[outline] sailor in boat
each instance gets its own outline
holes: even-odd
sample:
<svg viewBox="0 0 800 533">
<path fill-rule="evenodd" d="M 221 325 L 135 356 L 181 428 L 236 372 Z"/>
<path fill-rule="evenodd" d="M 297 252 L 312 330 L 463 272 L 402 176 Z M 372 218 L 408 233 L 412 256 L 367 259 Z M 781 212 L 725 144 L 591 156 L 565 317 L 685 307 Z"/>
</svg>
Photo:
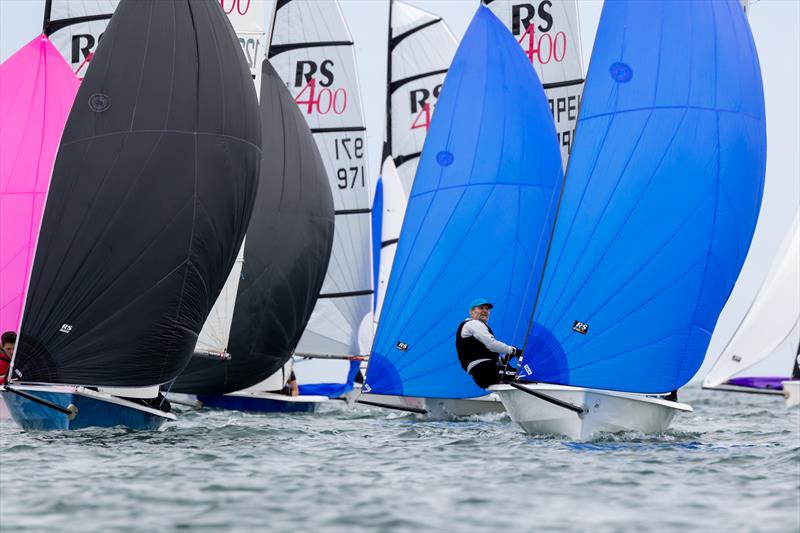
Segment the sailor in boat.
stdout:
<svg viewBox="0 0 800 533">
<path fill-rule="evenodd" d="M 17 337 L 16 333 L 12 331 L 8 331 L 3 333 L 1 338 L 2 346 L 0 349 L 0 381 L 4 380 L 12 358 Z"/>
<path fill-rule="evenodd" d="M 461 366 L 473 379 L 479 387 L 486 388 L 502 381 L 511 380 L 515 377 L 516 369 L 508 367 L 508 362 L 514 357 L 520 358 L 523 351 L 495 339 L 492 331 L 488 324 L 489 315 L 493 305 L 485 299 L 480 298 L 473 301 L 470 306 L 470 317 L 464 320 L 458 327 L 456 334 L 456 348 Z"/>
<path fill-rule="evenodd" d="M 299 388 L 295 374 L 293 369 L 290 374 L 289 378 L 283 388 L 279 392 L 282 394 L 290 396 L 299 396 Z"/>
</svg>

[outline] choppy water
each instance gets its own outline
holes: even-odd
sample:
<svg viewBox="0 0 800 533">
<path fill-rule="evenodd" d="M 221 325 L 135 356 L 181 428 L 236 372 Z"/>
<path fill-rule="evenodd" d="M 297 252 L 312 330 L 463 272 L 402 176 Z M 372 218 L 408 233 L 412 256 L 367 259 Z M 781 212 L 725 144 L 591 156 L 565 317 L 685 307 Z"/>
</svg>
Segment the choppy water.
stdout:
<svg viewBox="0 0 800 533">
<path fill-rule="evenodd" d="M 669 433 L 656 437 L 618 435 L 586 444 L 528 437 L 505 416 L 456 422 L 428 422 L 379 410 L 347 410 L 337 402 L 316 415 L 252 415 L 229 412 L 183 412 L 178 422 L 165 425 L 160 432 L 133 432 L 120 429 L 53 433 L 24 433 L 13 425 L 0 426 L 0 529 L 11 531 L 58 531 L 289 530 L 470 531 L 490 530 L 623 531 L 800 531 L 800 410 L 786 411 L 780 398 L 705 392 L 689 387 L 680 398 L 694 405 L 696 413 L 677 417 Z"/>
</svg>

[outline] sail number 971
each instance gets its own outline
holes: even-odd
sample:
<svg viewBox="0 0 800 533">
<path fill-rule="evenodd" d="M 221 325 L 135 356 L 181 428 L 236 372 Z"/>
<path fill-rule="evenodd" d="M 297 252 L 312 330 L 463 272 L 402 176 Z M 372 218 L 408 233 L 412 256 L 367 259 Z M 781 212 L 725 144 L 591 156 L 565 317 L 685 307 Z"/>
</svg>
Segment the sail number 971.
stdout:
<svg viewBox="0 0 800 533">
<path fill-rule="evenodd" d="M 363 160 L 364 156 L 364 139 L 361 137 L 350 138 L 334 138 L 335 157 L 337 161 L 354 161 Z M 355 165 L 338 168 L 336 172 L 337 178 L 337 187 L 340 189 L 352 189 L 358 187 L 366 187 L 366 183 L 365 170 L 363 165 Z"/>
</svg>

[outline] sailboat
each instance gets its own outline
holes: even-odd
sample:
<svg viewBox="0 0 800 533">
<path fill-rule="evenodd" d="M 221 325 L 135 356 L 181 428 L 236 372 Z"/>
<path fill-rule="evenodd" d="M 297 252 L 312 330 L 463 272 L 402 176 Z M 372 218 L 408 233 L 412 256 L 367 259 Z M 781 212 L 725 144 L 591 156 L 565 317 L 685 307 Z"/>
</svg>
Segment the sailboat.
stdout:
<svg viewBox="0 0 800 533">
<path fill-rule="evenodd" d="M 583 61 L 577 0 L 557 0 L 543 3 L 515 0 L 482 0 L 503 23 L 517 40 L 542 83 L 546 94 L 556 128 L 557 141 L 561 150 L 562 164 L 566 170 L 574 139 L 584 83 L 583 74 Z"/>
<path fill-rule="evenodd" d="M 793 404 L 790 398 L 799 376 L 762 376 L 754 377 L 743 375 L 745 371 L 764 361 L 784 360 L 787 373 L 797 366 L 797 358 L 800 348 L 800 212 L 797 212 L 778 250 L 770 270 L 738 327 L 704 380 L 703 389 L 781 395 L 786 394 L 787 403 Z"/>
<path fill-rule="evenodd" d="M 382 308 L 408 198 L 412 187 L 419 159 L 446 73 L 455 53 L 456 41 L 446 24 L 440 17 L 398 0 L 390 0 L 388 29 L 387 64 L 386 126 L 380 177 L 376 189 L 376 201 L 381 207 L 376 216 L 380 216 L 380 226 L 373 238 L 380 238 L 376 286 L 375 322 L 376 326 Z"/>
<path fill-rule="evenodd" d="M 429 410 L 437 399 L 475 398 L 486 395 L 461 368 L 453 341 L 457 326 L 468 314 L 470 302 L 478 295 L 489 299 L 495 306 L 492 328 L 503 342 L 522 344 L 533 303 L 533 286 L 542 270 L 548 232 L 552 225 L 563 175 L 555 129 L 542 86 L 514 38 L 489 9 L 480 5 L 457 51 L 442 88 L 421 156 L 411 192 L 384 305 L 369 362 L 364 391 L 374 397 L 400 396 L 424 398 Z M 470 414 L 465 410 L 453 414 Z"/>
<path fill-rule="evenodd" d="M 62 59 L 47 36 L 42 33 L 0 65 L 0 210 L 3 214 L 3 222 L 0 226 L 0 239 L 6 251 L 4 260 L 0 267 L 0 332 L 17 331 L 22 310 L 46 193 L 59 141 L 79 84 L 77 78 Z M 0 396 L 0 420 L 11 419 L 4 401 Z"/>
<path fill-rule="evenodd" d="M 160 10 L 161 1 L 121 1 L 78 91 L 64 130 L 47 196 L 10 376 L 3 393 L 13 419 L 25 429 L 74 429 L 92 426 L 153 429 L 174 418 L 158 395 L 159 386 L 175 377 L 186 364 L 199 331 L 232 266 L 251 214 L 260 160 L 260 122 L 255 114 L 257 102 L 244 60 L 228 21 L 214 1 L 172 1 L 170 10 Z"/>
<path fill-rule="evenodd" d="M 260 99 L 263 151 L 259 188 L 245 242 L 241 276 L 233 307 L 229 342 L 225 344 L 229 357 L 216 358 L 196 353 L 188 366 L 168 390 L 196 395 L 204 407 L 263 412 L 312 412 L 327 396 L 293 397 L 273 392 L 281 390 L 287 377 L 280 370 L 289 359 L 309 319 L 326 272 L 333 242 L 334 222 L 333 201 L 323 163 L 304 118 L 269 61 L 263 60 Z"/>
<path fill-rule="evenodd" d="M 530 434 L 561 434 L 573 439 L 589 439 L 601 432 L 631 431 L 653 433 L 664 432 L 677 412 L 692 411 L 690 406 L 666 398 L 690 380 L 701 366 L 713 329 L 738 276 L 752 238 L 762 196 L 766 159 L 764 100 L 759 63 L 747 21 L 736 0 L 675 3 L 616 0 L 604 4 L 585 87 L 578 128 L 556 222 L 519 371 L 520 382 L 495 387 L 512 419 Z M 679 40 L 693 43 L 691 55 L 673 44 Z"/>
<path fill-rule="evenodd" d="M 331 259 L 316 305 L 295 351 L 295 370 L 302 394 L 310 385 L 322 383 L 348 384 L 351 371 L 367 354 L 372 337 L 373 285 L 371 247 L 371 188 L 367 170 L 366 131 L 358 82 L 353 42 L 337 1 L 286 0 L 275 3 L 268 56 L 270 61 L 288 89 L 310 128 L 319 149 L 333 194 L 335 229 Z"/>
</svg>

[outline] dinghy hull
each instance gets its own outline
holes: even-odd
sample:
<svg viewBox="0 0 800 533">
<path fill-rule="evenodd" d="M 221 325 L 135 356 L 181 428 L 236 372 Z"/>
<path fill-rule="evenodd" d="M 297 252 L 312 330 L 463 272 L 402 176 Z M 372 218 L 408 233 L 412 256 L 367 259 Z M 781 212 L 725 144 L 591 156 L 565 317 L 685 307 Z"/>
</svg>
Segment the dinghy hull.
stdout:
<svg viewBox="0 0 800 533">
<path fill-rule="evenodd" d="M 15 386 L 14 390 L 18 390 L 67 409 L 72 404 L 77 410 L 72 420 L 66 414 L 9 391 L 3 391 L 2 395 L 13 420 L 26 431 L 72 430 L 93 427 L 124 427 L 137 430 L 158 430 L 166 420 L 176 420 L 174 415 L 156 410 L 121 398 L 103 394 L 80 387 L 55 387 Z"/>
<path fill-rule="evenodd" d="M 427 418 L 433 420 L 451 420 L 463 417 L 502 413 L 506 410 L 497 396 L 491 394 L 480 397 L 456 399 L 452 398 L 424 398 L 418 397 L 361 393 L 356 400 L 374 406 L 400 410 L 415 409 L 427 409 Z"/>
<path fill-rule="evenodd" d="M 800 406 L 800 380 L 791 380 L 782 382 L 783 388 L 783 392 L 786 403 L 786 407 L 795 407 Z"/>
<path fill-rule="evenodd" d="M 274 393 L 258 393 L 254 394 L 198 395 L 197 398 L 204 406 L 209 408 L 233 410 L 246 412 L 265 413 L 315 413 L 320 403 L 329 400 L 323 396 L 290 396 Z"/>
<path fill-rule="evenodd" d="M 602 433 L 615 433 L 628 431 L 649 434 L 663 433 L 667 428 L 677 412 L 693 412 L 689 405 L 642 395 L 576 387 L 545 384 L 525 384 L 526 388 L 584 409 L 581 415 L 517 389 L 509 385 L 499 385 L 491 388 L 501 399 L 512 420 L 517 423 L 528 433 L 534 435 L 557 435 L 576 440 L 590 440 Z"/>
</svg>

